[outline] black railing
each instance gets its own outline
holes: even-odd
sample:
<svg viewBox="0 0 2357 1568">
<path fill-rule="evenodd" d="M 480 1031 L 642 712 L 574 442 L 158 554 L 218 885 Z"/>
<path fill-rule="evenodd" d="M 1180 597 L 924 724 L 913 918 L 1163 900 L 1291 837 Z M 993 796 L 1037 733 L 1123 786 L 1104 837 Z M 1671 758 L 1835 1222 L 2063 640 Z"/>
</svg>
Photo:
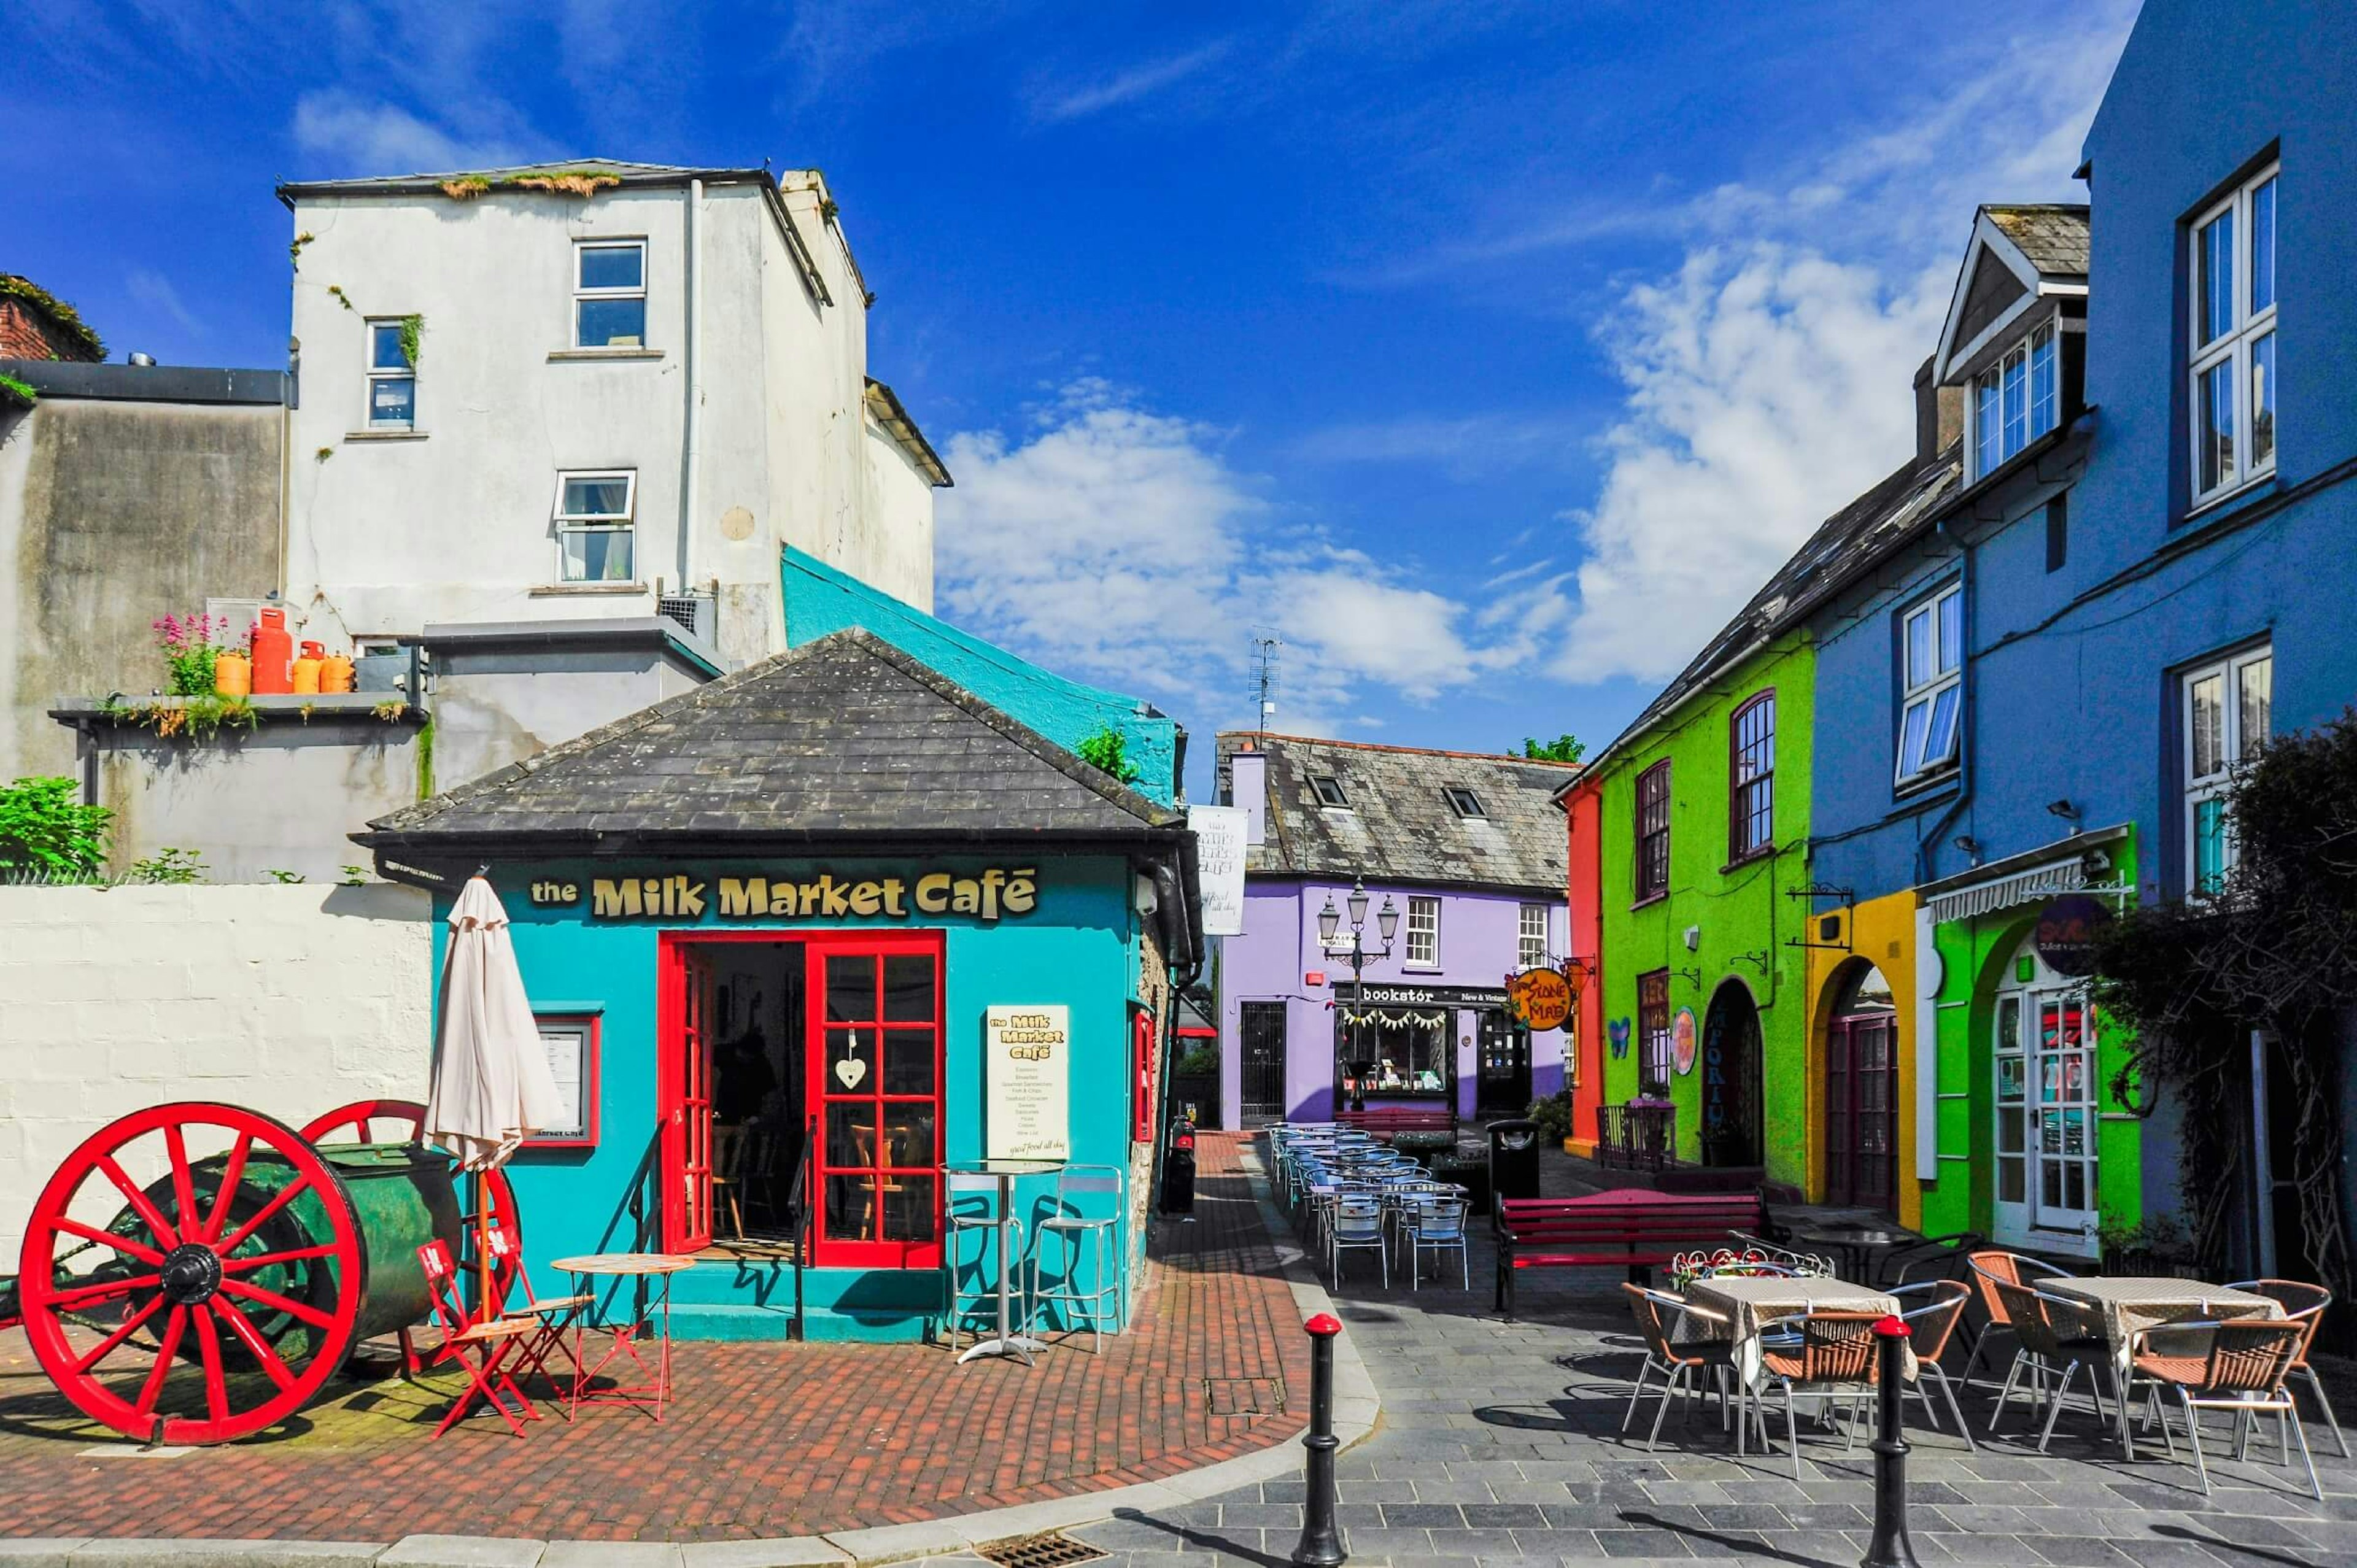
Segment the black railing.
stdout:
<svg viewBox="0 0 2357 1568">
<path fill-rule="evenodd" d="M 1598 1106 L 1597 1161 L 1602 1166 L 1654 1171 L 1660 1170 L 1676 1161 L 1675 1108 L 1664 1105 L 1625 1104 Z"/>
<path fill-rule="evenodd" d="M 814 1234 L 814 1216 L 812 1197 L 813 1164 L 818 1131 L 817 1119 L 808 1119 L 805 1135 L 790 1184 L 786 1217 L 793 1238 L 794 1304 L 791 1337 L 799 1340 L 804 1337 L 804 1275 Z"/>
</svg>

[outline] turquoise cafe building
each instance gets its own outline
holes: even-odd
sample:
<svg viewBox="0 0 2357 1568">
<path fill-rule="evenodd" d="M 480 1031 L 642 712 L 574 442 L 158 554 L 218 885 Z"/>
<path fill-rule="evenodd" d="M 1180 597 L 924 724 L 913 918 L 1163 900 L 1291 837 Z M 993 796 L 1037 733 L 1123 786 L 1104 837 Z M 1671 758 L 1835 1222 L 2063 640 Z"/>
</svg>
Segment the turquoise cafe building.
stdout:
<svg viewBox="0 0 2357 1568">
<path fill-rule="evenodd" d="M 1193 841 L 1180 811 L 1125 785 L 899 647 L 856 626 L 829 634 L 374 822 L 357 836 L 386 876 L 432 888 L 441 916 L 468 875 L 483 867 L 510 914 L 516 956 L 567 1106 L 567 1124 L 530 1140 L 509 1165 L 528 1266 L 539 1279 L 555 1258 L 594 1251 L 660 1251 L 697 1259 L 673 1280 L 673 1330 L 683 1337 L 910 1339 L 942 1332 L 951 1276 L 970 1295 L 996 1275 L 990 1230 L 948 1232 L 945 1217 L 996 1208 L 995 1195 L 946 1192 L 942 1166 L 1020 1154 L 1122 1175 L 1121 1195 L 1060 1190 L 1055 1173 L 1022 1177 L 1014 1201 L 1028 1248 L 1053 1207 L 1113 1219 L 1108 1262 L 1125 1324 L 1140 1266 L 1174 988 L 1201 963 Z M 1045 1273 L 1092 1289 L 1096 1267 L 1049 1240 Z"/>
</svg>

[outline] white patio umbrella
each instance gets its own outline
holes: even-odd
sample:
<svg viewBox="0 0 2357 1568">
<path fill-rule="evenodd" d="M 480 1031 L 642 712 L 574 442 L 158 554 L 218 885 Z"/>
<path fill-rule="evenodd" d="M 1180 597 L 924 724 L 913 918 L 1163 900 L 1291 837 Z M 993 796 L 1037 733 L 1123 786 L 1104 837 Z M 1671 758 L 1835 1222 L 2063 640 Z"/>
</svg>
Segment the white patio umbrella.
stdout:
<svg viewBox="0 0 2357 1568">
<path fill-rule="evenodd" d="M 553 1124 L 564 1111 L 514 955 L 506 912 L 486 878 L 479 873 L 467 882 L 448 918 L 451 932 L 443 975 L 439 1025 L 423 1137 L 457 1155 L 461 1170 L 484 1173 L 503 1165 L 529 1133 Z M 488 1242 L 478 1236 L 482 1304 L 490 1305 Z"/>
</svg>

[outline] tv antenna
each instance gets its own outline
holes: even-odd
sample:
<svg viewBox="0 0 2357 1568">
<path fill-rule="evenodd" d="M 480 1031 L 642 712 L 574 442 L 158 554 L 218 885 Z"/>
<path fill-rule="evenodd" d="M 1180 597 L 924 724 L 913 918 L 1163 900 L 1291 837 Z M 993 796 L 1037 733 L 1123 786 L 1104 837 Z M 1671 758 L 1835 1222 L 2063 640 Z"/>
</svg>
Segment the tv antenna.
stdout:
<svg viewBox="0 0 2357 1568">
<path fill-rule="evenodd" d="M 1253 635 L 1252 682 L 1255 709 L 1254 731 L 1265 739 L 1268 723 L 1275 712 L 1275 699 L 1281 663 L 1281 639 L 1272 631 L 1261 630 Z"/>
</svg>

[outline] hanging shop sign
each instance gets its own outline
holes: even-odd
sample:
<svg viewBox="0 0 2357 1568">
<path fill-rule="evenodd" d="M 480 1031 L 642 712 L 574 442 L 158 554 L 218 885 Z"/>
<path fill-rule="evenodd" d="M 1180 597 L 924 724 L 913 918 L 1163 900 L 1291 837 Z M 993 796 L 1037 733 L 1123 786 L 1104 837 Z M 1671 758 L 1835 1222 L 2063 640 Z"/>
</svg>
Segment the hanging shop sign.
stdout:
<svg viewBox="0 0 2357 1568">
<path fill-rule="evenodd" d="M 1504 987 L 1464 987 L 1367 983 L 1363 987 L 1363 994 L 1356 999 L 1369 1005 L 1439 1006 L 1475 1008 L 1498 1008 L 1507 1005 L 1509 996 Z"/>
<path fill-rule="evenodd" d="M 901 876 L 843 877 L 828 871 L 803 877 L 730 876 L 705 879 L 682 874 L 591 878 L 587 884 L 590 919 L 700 919 L 709 912 L 722 919 L 785 919 L 909 918 L 963 915 L 987 922 L 1035 913 L 1039 895 L 1037 867 L 988 867 L 975 872 L 919 871 Z M 577 904 L 584 889 L 580 882 L 540 880 L 528 885 L 530 901 L 539 907 Z"/>
<path fill-rule="evenodd" d="M 1517 1023 L 1536 1033 L 1560 1028 L 1569 1015 L 1574 998 L 1574 989 L 1564 972 L 1538 967 L 1512 976 L 1507 983 L 1507 1010 Z"/>
<path fill-rule="evenodd" d="M 990 1005 L 985 1019 L 985 1155 L 992 1159 L 1064 1160 L 1071 1156 L 1069 1106 L 1071 1055 L 1070 1008 L 1065 1004 Z"/>
<path fill-rule="evenodd" d="M 1692 1008 L 1681 1007 L 1674 1015 L 1671 1027 L 1672 1056 L 1674 1070 L 1681 1077 L 1691 1073 L 1696 1060 L 1696 1021 Z"/>
<path fill-rule="evenodd" d="M 1246 808 L 1232 806 L 1189 806 L 1187 823 L 1196 836 L 1202 932 L 1210 937 L 1243 934 L 1244 874 L 1250 814 Z"/>
<path fill-rule="evenodd" d="M 2101 931 L 2114 918 L 2102 900 L 2086 895 L 2072 895 L 2056 898 L 2047 905 L 2035 927 L 2034 944 L 2039 956 L 2057 973 L 2075 978 L 2092 974 L 2095 966 L 2095 946 Z"/>
</svg>

